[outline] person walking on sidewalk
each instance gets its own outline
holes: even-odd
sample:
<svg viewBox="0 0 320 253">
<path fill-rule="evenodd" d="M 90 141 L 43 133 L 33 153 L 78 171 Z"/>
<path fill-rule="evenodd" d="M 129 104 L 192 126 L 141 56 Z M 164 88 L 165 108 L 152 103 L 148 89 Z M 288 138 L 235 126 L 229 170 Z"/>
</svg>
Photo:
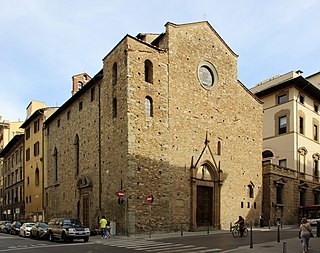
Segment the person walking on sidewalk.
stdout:
<svg viewBox="0 0 320 253">
<path fill-rule="evenodd" d="M 303 249 L 303 253 L 308 253 L 309 245 L 309 241 L 310 237 L 313 237 L 312 232 L 311 233 L 312 229 L 311 226 L 305 217 L 303 218 L 302 218 L 300 227 L 299 236 L 301 239 Z"/>
<path fill-rule="evenodd" d="M 99 222 L 100 223 L 101 233 L 102 239 L 106 239 L 107 237 L 107 225 L 108 221 L 106 219 L 104 215 L 103 215 Z"/>
</svg>

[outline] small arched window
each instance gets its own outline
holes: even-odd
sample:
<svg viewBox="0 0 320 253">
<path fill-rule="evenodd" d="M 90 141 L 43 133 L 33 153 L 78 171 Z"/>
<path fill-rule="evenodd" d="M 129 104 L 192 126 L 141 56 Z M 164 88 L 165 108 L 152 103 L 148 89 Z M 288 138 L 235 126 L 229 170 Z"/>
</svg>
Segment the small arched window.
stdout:
<svg viewBox="0 0 320 253">
<path fill-rule="evenodd" d="M 80 151 L 79 142 L 79 138 L 78 134 L 76 134 L 75 141 L 74 146 L 75 144 L 75 159 L 76 165 L 75 163 L 76 169 L 76 175 L 79 175 L 79 170 L 80 160 L 79 162 L 80 158 L 80 154 L 79 156 Z"/>
<path fill-rule="evenodd" d="M 39 186 L 39 170 L 40 169 L 36 168 L 35 173 L 35 186 Z"/>
<path fill-rule="evenodd" d="M 153 83 L 153 65 L 151 61 L 150 60 L 146 60 L 145 63 L 145 81 L 151 83 Z"/>
<path fill-rule="evenodd" d="M 252 185 L 248 185 L 249 194 L 249 198 L 253 198 L 254 196 L 254 189 Z"/>
<path fill-rule="evenodd" d="M 145 99 L 145 105 L 146 117 L 153 117 L 153 101 L 151 97 L 149 96 L 148 95 Z"/>
<path fill-rule="evenodd" d="M 55 147 L 53 156 L 54 160 L 54 181 L 57 182 L 58 180 L 58 152 L 56 147 Z"/>
<path fill-rule="evenodd" d="M 113 98 L 112 107 L 112 112 L 113 118 L 117 117 L 117 99 L 115 98 Z"/>
<path fill-rule="evenodd" d="M 113 65 L 112 70 L 112 85 L 115 86 L 117 82 L 117 64 L 116 61 Z"/>
<path fill-rule="evenodd" d="M 79 81 L 78 84 L 78 90 L 82 89 L 83 85 L 83 83 Z"/>
<path fill-rule="evenodd" d="M 263 158 L 273 158 L 274 156 L 273 152 L 269 150 L 267 150 L 263 152 L 262 155 Z"/>
</svg>

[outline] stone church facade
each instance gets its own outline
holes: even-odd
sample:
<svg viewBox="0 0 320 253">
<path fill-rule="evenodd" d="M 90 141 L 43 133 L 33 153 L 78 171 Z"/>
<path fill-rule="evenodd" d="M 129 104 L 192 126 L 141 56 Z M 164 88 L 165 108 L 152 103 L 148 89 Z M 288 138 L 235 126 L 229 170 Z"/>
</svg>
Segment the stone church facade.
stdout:
<svg viewBox="0 0 320 253">
<path fill-rule="evenodd" d="M 261 212 L 262 190 L 262 103 L 237 80 L 237 56 L 207 21 L 180 25 L 167 22 L 165 34 L 140 34 L 135 37 L 127 35 L 103 58 L 103 69 L 91 79 L 82 75 L 86 82 L 80 89 L 45 122 L 45 152 L 44 161 L 46 174 L 45 197 L 47 219 L 56 216 L 78 216 L 89 227 L 97 226 L 99 218 L 103 215 L 114 221 L 119 234 L 144 233 L 148 231 L 171 231 L 179 229 L 194 230 L 209 226 L 215 229 L 225 229 L 241 215 L 249 222 L 257 223 Z M 152 203 L 147 202 L 147 196 L 152 196 Z M 119 199 L 118 192 L 124 193 Z"/>
</svg>

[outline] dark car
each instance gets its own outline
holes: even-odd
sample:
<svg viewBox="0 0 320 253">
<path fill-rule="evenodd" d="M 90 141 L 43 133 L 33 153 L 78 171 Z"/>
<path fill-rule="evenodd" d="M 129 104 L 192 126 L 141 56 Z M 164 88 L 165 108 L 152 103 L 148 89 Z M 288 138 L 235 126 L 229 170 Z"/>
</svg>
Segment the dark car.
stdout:
<svg viewBox="0 0 320 253">
<path fill-rule="evenodd" d="M 2 220 L 1 222 L 0 220 L 0 232 L 6 233 L 6 230 L 5 232 L 7 224 L 11 224 L 10 221 L 6 220 Z"/>
<path fill-rule="evenodd" d="M 17 235 L 19 235 L 20 229 L 21 225 L 22 227 L 23 222 L 18 221 L 14 221 L 11 225 L 10 234 Z"/>
<path fill-rule="evenodd" d="M 55 219 L 51 219 L 48 223 L 48 236 L 50 241 L 54 241 L 56 239 L 60 239 L 64 241 L 65 242 L 69 241 L 71 242 L 75 239 L 83 239 L 85 243 L 89 241 L 90 232 L 90 228 L 83 226 L 79 219 L 75 218 L 53 218 Z"/>
<path fill-rule="evenodd" d="M 10 234 L 11 228 L 11 224 L 9 221 L 8 224 L 7 222 L 2 230 L 3 233 Z"/>
</svg>

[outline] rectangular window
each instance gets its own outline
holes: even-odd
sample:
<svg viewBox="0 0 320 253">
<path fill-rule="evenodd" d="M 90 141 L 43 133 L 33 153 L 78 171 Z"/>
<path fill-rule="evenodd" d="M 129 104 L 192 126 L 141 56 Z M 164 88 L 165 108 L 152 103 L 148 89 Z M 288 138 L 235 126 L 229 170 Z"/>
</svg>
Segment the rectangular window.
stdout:
<svg viewBox="0 0 320 253">
<path fill-rule="evenodd" d="M 314 124 L 313 127 L 313 139 L 316 141 L 318 141 L 318 125 Z"/>
<path fill-rule="evenodd" d="M 304 190 L 300 190 L 300 206 L 305 206 L 306 204 L 306 191 Z"/>
<path fill-rule="evenodd" d="M 319 111 L 319 105 L 318 104 L 314 104 L 314 112 L 318 113 Z"/>
<path fill-rule="evenodd" d="M 34 145 L 34 156 L 38 156 L 39 154 L 39 142 L 36 142 Z"/>
<path fill-rule="evenodd" d="M 282 184 L 278 184 L 276 188 L 276 198 L 277 204 L 283 204 L 283 186 Z"/>
<path fill-rule="evenodd" d="M 67 120 L 71 119 L 70 118 L 70 111 L 68 111 L 67 114 Z"/>
<path fill-rule="evenodd" d="M 279 160 L 279 166 L 282 167 L 286 168 L 287 166 L 287 160 L 286 159 L 283 159 Z"/>
<path fill-rule="evenodd" d="M 29 161 L 30 159 L 30 149 L 29 147 L 26 151 L 26 161 Z"/>
<path fill-rule="evenodd" d="M 299 132 L 300 134 L 304 134 L 304 118 L 300 116 L 299 119 Z"/>
<path fill-rule="evenodd" d="M 279 129 L 279 134 L 283 134 L 287 132 L 287 117 L 285 116 L 281 117 L 279 119 L 279 127 L 278 131 Z"/>
<path fill-rule="evenodd" d="M 26 130 L 26 139 L 27 141 L 30 137 L 30 127 L 27 127 Z"/>
<path fill-rule="evenodd" d="M 305 98 L 303 97 L 305 96 L 300 94 L 299 96 L 299 100 L 301 104 L 304 104 Z"/>
<path fill-rule="evenodd" d="M 58 119 L 57 124 L 58 127 L 60 127 L 60 119 Z"/>
<path fill-rule="evenodd" d="M 39 119 L 35 121 L 34 122 L 34 133 L 38 132 L 39 130 Z"/>
<path fill-rule="evenodd" d="M 318 181 L 319 175 L 318 162 L 319 164 L 318 160 L 314 160 L 313 162 L 314 172 L 314 180 L 317 181 Z"/>
<path fill-rule="evenodd" d="M 279 95 L 277 98 L 277 100 L 278 104 L 282 104 L 286 102 L 287 102 L 287 94 L 282 94 L 284 95 Z"/>
<path fill-rule="evenodd" d="M 82 110 L 83 106 L 83 104 L 81 100 L 79 103 L 79 111 Z"/>
<path fill-rule="evenodd" d="M 320 192 L 316 191 L 314 193 L 314 205 L 316 205 L 320 204 Z"/>
</svg>

